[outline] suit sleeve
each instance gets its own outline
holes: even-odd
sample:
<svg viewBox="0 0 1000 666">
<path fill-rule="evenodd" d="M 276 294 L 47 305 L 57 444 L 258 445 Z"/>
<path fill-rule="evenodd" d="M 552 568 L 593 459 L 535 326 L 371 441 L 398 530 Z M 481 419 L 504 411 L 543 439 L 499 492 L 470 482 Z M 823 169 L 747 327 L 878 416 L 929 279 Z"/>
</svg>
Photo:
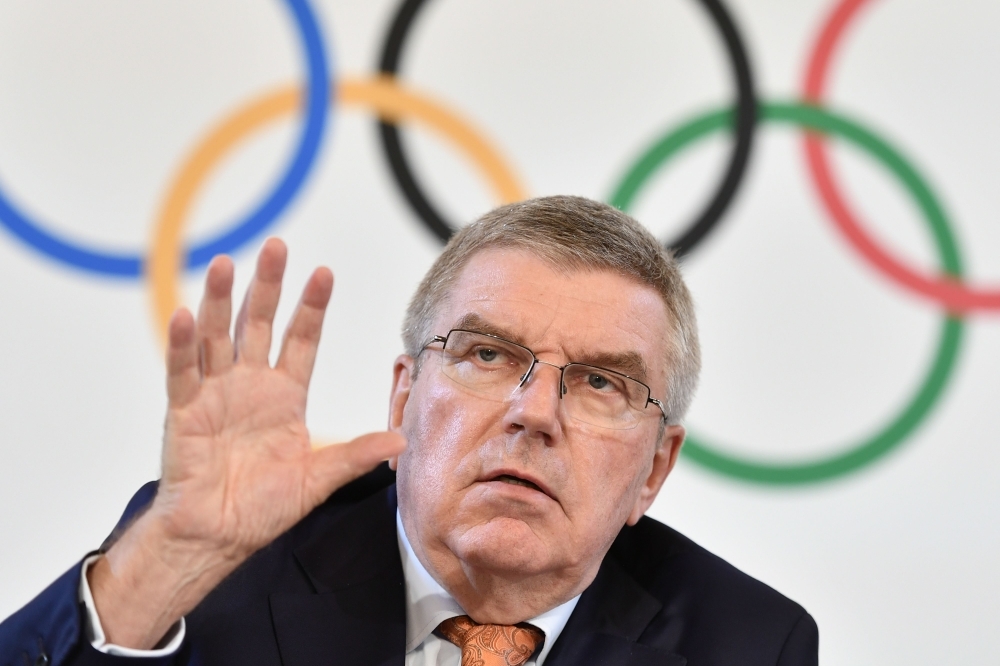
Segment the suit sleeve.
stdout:
<svg viewBox="0 0 1000 666">
<path fill-rule="evenodd" d="M 0 666 L 83 666 L 103 664 L 108 665 L 124 663 L 126 659 L 105 654 L 93 648 L 85 636 L 83 621 L 84 608 L 79 599 L 80 580 L 82 565 L 81 560 L 21 609 L 0 624 Z M 130 523 L 147 508 L 156 493 L 156 481 L 145 485 L 134 495 L 114 530 L 100 550 L 105 550 Z M 160 658 L 143 658 L 140 663 L 144 666 L 157 666 L 170 663 L 170 657 Z"/>
<path fill-rule="evenodd" d="M 818 628 L 816 622 L 809 613 L 804 612 L 787 637 L 776 666 L 818 666 Z"/>
</svg>

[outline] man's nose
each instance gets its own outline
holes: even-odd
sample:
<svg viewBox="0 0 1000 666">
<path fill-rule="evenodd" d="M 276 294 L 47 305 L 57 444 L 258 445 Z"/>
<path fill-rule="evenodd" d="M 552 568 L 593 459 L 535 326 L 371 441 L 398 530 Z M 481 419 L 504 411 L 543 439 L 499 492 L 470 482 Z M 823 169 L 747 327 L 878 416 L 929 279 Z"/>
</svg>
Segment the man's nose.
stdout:
<svg viewBox="0 0 1000 666">
<path fill-rule="evenodd" d="M 510 405 L 504 417 L 504 429 L 509 432 L 522 432 L 532 438 L 542 438 L 548 444 L 562 436 L 560 391 L 562 371 L 556 366 L 537 360 L 530 370 L 528 376 L 513 393 L 510 398 Z"/>
</svg>

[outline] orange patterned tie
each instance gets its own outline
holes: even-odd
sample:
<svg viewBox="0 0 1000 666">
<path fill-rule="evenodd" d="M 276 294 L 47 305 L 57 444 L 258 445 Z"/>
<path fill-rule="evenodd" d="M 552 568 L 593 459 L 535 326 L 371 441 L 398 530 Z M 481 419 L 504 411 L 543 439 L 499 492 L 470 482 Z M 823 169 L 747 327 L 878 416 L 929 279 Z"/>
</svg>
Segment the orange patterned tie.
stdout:
<svg viewBox="0 0 1000 666">
<path fill-rule="evenodd" d="M 526 622 L 516 625 L 476 624 L 469 616 L 463 615 L 447 619 L 438 626 L 437 631 L 442 637 L 458 646 L 462 651 L 461 666 L 521 666 L 533 655 L 536 649 L 544 640 L 544 632 Z"/>
</svg>

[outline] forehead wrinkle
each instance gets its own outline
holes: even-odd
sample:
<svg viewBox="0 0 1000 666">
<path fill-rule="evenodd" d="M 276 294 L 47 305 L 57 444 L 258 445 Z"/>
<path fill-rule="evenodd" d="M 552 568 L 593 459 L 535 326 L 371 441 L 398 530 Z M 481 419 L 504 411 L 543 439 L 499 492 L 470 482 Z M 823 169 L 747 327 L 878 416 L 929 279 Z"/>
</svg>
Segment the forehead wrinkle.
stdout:
<svg viewBox="0 0 1000 666">
<path fill-rule="evenodd" d="M 569 347 L 548 350 L 548 344 L 538 347 L 539 341 L 545 339 L 563 315 L 593 302 L 603 306 L 610 304 L 588 292 L 567 293 L 565 285 L 550 285 L 529 269 L 518 273 L 517 280 L 526 289 L 515 289 L 516 294 L 508 293 L 505 287 L 507 279 L 502 270 L 492 270 L 463 285 L 467 311 L 461 314 L 452 328 L 460 328 L 496 336 L 527 347 L 537 354 L 558 353 L 566 361 L 602 367 L 622 373 L 648 384 L 653 362 L 626 340 L 637 337 L 644 341 L 656 339 L 663 333 L 656 329 L 660 318 L 636 316 L 635 307 L 646 309 L 649 305 L 648 293 L 627 297 L 621 293 L 612 299 L 611 306 L 624 308 L 624 320 L 598 322 L 594 321 L 577 322 L 575 330 L 584 336 L 571 336 L 574 340 L 562 339 L 560 346 L 569 343 Z M 608 342 L 604 334 L 608 327 L 622 330 L 626 337 L 608 349 L 600 341 Z M 577 271 L 549 265 L 545 267 L 565 278 L 571 278 L 580 273 L 587 277 L 604 271 Z M 504 304 L 515 305 L 520 302 L 530 305 L 529 310 L 523 312 L 519 306 L 513 309 L 514 321 L 507 316 Z M 662 308 L 662 300 L 655 294 L 652 301 Z M 529 319 L 520 321 L 527 312 L 532 312 Z M 543 306 L 544 312 L 537 310 L 533 306 Z M 483 308 L 476 306 L 477 301 L 483 302 Z M 609 277 L 622 277 L 612 273 Z"/>
<path fill-rule="evenodd" d="M 620 372 L 641 381 L 646 382 L 649 375 L 649 367 L 643 355 L 635 349 L 626 349 L 619 351 L 597 351 L 584 349 L 575 354 L 567 348 L 566 353 L 571 356 L 571 361 L 601 367 Z M 653 326 L 648 320 L 629 314 L 626 319 L 641 328 L 642 332 L 631 330 L 623 324 L 622 319 L 611 325 L 622 332 L 627 339 L 637 336 L 644 340 L 655 337 L 652 333 Z M 607 330 L 609 326 L 593 323 L 589 327 L 599 334 Z M 586 301 L 586 298 L 579 298 L 580 301 Z"/>
<path fill-rule="evenodd" d="M 471 310 L 462 315 L 451 327 L 465 329 L 492 335 L 526 346 L 530 344 L 528 337 L 539 339 L 544 337 L 557 319 L 565 295 L 542 289 L 535 289 L 527 294 L 513 294 L 497 293 L 498 283 L 474 284 L 465 296 L 465 306 Z M 499 323 L 495 317 L 502 319 L 505 323 Z"/>
</svg>

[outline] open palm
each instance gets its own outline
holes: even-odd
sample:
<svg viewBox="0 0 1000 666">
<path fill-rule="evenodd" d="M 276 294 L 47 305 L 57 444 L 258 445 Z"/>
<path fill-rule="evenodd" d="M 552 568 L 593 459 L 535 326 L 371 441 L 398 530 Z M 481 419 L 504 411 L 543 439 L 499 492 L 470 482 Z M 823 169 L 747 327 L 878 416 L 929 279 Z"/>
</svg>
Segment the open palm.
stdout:
<svg viewBox="0 0 1000 666">
<path fill-rule="evenodd" d="M 170 323 L 167 379 L 169 402 L 163 450 L 163 475 L 155 507 L 174 537 L 202 542 L 242 558 L 279 536 L 339 487 L 403 448 L 401 438 L 388 432 L 372 435 L 341 445 L 314 450 L 305 423 L 307 391 L 334 278 L 328 269 L 317 269 L 310 278 L 286 332 L 275 367 L 269 365 L 273 318 L 278 304 L 286 256 L 285 244 L 272 238 L 265 243 L 235 327 L 235 335 L 230 338 L 233 268 L 229 258 L 219 257 L 209 267 L 204 297 L 196 323 L 188 311 L 180 310 Z"/>
<path fill-rule="evenodd" d="M 326 309 L 332 292 L 333 276 L 329 269 L 319 268 L 310 277 L 288 327 L 275 366 L 269 364 L 273 318 L 278 305 L 287 252 L 281 240 L 268 239 L 259 254 L 257 268 L 237 320 L 234 335 L 230 336 L 233 266 L 228 257 L 216 257 L 209 266 L 204 297 L 196 320 L 187 309 L 178 310 L 170 322 L 167 361 L 168 408 L 164 433 L 162 478 L 154 502 L 87 571 L 88 581 L 106 639 L 121 646 L 150 649 L 248 556 L 286 531 L 341 486 L 402 451 L 405 442 L 399 435 L 387 432 L 368 434 L 345 444 L 313 449 L 304 420 L 308 388 Z"/>
</svg>

